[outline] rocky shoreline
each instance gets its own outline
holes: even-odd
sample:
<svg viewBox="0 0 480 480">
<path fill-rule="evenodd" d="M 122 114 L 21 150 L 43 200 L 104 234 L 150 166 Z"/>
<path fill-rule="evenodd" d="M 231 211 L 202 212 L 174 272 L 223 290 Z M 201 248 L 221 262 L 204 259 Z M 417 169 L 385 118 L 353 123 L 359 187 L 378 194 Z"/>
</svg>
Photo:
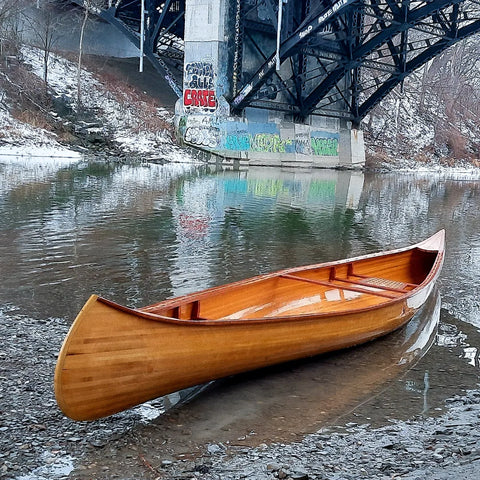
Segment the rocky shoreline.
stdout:
<svg viewBox="0 0 480 480">
<path fill-rule="evenodd" d="M 458 480 L 477 478 L 480 465 L 480 432 L 478 428 L 480 421 L 480 391 L 471 391 L 465 396 L 451 399 L 448 413 L 440 417 L 424 419 L 420 418 L 405 422 L 396 422 L 380 428 L 370 428 L 368 424 L 360 425 L 350 421 L 344 425 L 323 429 L 319 432 L 308 436 L 298 443 L 261 446 L 256 449 L 244 449 L 237 451 L 227 459 L 220 453 L 221 447 L 211 449 L 211 459 L 207 464 L 208 474 L 197 478 L 230 480 L 244 478 L 259 480 L 269 480 L 273 478 L 298 480 L 327 479 L 331 480 L 382 479 L 400 478 L 409 480 L 454 478 Z M 180 476 L 172 471 L 169 478 L 193 478 Z"/>
<path fill-rule="evenodd" d="M 53 373 L 58 349 L 67 330 L 65 322 L 58 318 L 40 320 L 31 318 L 12 306 L 0 307 L 0 334 L 4 348 L 1 353 L 1 373 L 0 478 L 22 480 L 52 480 L 65 478 L 86 479 L 159 479 L 234 480 L 246 478 L 252 480 L 321 480 L 386 479 L 399 478 L 407 480 L 438 479 L 472 480 L 478 478 L 480 463 L 480 390 L 472 390 L 448 399 L 444 412 L 435 417 L 418 416 L 406 421 L 392 421 L 380 427 L 369 425 L 368 407 L 360 407 L 315 433 L 301 437 L 291 436 L 296 441 L 252 446 L 210 441 L 193 447 L 188 444 L 189 432 L 186 427 L 169 434 L 177 437 L 170 441 L 161 431 L 155 438 L 137 432 L 148 422 L 138 409 L 92 423 L 72 422 L 63 416 L 56 405 L 53 392 Z M 187 444 L 190 453 L 184 452 Z M 175 421 L 175 413 L 170 420 Z"/>
</svg>

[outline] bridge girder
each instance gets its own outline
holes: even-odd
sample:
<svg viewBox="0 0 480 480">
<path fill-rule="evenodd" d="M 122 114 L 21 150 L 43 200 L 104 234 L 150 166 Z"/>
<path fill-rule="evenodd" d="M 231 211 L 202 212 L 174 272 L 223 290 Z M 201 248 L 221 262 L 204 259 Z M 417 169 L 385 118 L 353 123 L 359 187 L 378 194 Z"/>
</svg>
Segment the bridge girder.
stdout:
<svg viewBox="0 0 480 480">
<path fill-rule="evenodd" d="M 183 40 L 184 30 L 185 0 L 144 0 L 144 32 L 143 51 L 145 56 L 159 73 L 163 76 L 168 84 L 179 98 L 182 94 L 180 85 L 183 72 Z M 87 7 L 100 18 L 117 27 L 140 51 L 141 41 L 141 0 L 73 0 L 73 2 L 85 8 Z"/>
<path fill-rule="evenodd" d="M 480 2 L 476 0 L 325 0 L 316 2 L 306 0 L 294 1 L 290 0 L 283 5 L 284 13 L 297 20 L 289 25 L 283 24 L 280 52 L 281 70 L 275 70 L 276 52 L 271 46 L 269 51 L 263 51 L 264 58 L 234 93 L 231 104 L 239 111 L 248 106 L 281 110 L 303 118 L 311 114 L 317 114 L 344 118 L 358 125 L 368 112 L 413 71 L 455 43 L 480 31 Z M 248 17 L 252 13 L 245 13 L 244 49 L 252 35 Z M 269 3 L 277 16 L 276 0 L 246 0 L 251 4 Z M 304 16 L 299 16 L 299 4 L 303 5 Z"/>
<path fill-rule="evenodd" d="M 281 66 L 277 71 L 277 42 L 278 0 L 230 0 L 229 18 L 233 72 L 231 91 L 227 99 L 233 110 L 239 112 L 248 106 L 287 112 L 296 118 L 305 118 L 312 114 L 337 117 L 352 121 L 355 126 L 394 88 L 404 80 L 406 76 L 452 45 L 480 31 L 480 0 L 283 0 L 279 55 Z M 145 0 L 145 22 L 144 53 L 180 97 L 183 62 L 183 43 L 185 0 Z M 140 0 L 89 0 L 100 17 L 118 27 L 136 46 L 140 47 Z M 87 0 L 73 0 L 83 5 Z"/>
</svg>

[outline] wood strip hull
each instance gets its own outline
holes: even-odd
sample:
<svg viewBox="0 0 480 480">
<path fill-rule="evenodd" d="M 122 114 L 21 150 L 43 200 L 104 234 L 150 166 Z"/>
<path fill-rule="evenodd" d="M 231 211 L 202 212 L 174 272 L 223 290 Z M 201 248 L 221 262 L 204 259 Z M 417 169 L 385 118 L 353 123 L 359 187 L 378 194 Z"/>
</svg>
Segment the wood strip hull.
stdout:
<svg viewBox="0 0 480 480">
<path fill-rule="evenodd" d="M 73 324 L 60 353 L 55 374 L 55 392 L 59 406 L 66 415 L 76 420 L 91 420 L 109 415 L 152 399 L 181 389 L 222 377 L 283 362 L 353 346 L 379 337 L 404 325 L 425 302 L 439 273 L 443 259 L 443 231 L 434 250 L 435 256 L 421 284 L 406 293 L 398 292 L 395 299 L 368 293 L 351 292 L 350 304 L 357 308 L 339 308 L 346 300 L 342 297 L 331 302 L 333 309 L 323 307 L 329 292 L 341 289 L 301 282 L 302 290 L 310 301 L 313 297 L 310 289 L 320 289 L 323 296 L 318 311 L 303 312 L 304 306 L 296 307 L 299 313 L 285 316 L 266 316 L 252 318 L 240 307 L 236 318 L 181 319 L 164 316 L 165 312 L 180 312 L 180 308 L 193 302 L 200 313 L 204 305 L 225 304 L 227 314 L 230 303 L 238 305 L 237 297 L 266 284 L 270 287 L 273 278 L 277 283 L 277 294 L 282 292 L 282 306 L 296 283 L 293 279 L 276 280 L 281 274 L 304 271 L 300 269 L 293 269 L 167 301 L 137 310 L 127 308 L 93 295 L 88 301 Z M 358 261 L 354 259 L 315 267 L 315 273 L 334 266 L 337 270 Z M 377 256 L 360 257 L 360 263 L 369 261 Z M 279 304 L 275 304 L 270 311 L 277 312 Z M 409 249 L 403 249 L 394 254 L 403 254 Z M 263 303 L 261 311 L 269 310 Z M 371 268 L 365 263 L 363 271 Z M 263 295 L 273 295 L 270 291 Z M 289 299 L 287 306 L 293 305 Z"/>
</svg>

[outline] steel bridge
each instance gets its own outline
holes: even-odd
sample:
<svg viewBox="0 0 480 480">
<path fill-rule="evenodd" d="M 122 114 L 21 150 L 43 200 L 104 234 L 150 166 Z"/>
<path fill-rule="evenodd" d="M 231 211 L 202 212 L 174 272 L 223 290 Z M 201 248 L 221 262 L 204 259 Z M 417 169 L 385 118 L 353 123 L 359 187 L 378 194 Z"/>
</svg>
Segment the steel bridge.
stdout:
<svg viewBox="0 0 480 480">
<path fill-rule="evenodd" d="M 480 31 L 480 0 L 229 0 L 227 16 L 229 29 L 228 47 L 233 75 L 227 99 L 233 112 L 240 112 L 248 106 L 286 112 L 294 119 L 302 119 L 314 114 L 346 119 L 357 127 L 369 111 L 409 74 L 454 44 Z M 101 18 L 118 27 L 144 53 L 173 89 L 180 97 L 183 69 L 183 43 L 185 23 L 185 0 L 77 0 L 79 4 L 89 4 Z"/>
</svg>

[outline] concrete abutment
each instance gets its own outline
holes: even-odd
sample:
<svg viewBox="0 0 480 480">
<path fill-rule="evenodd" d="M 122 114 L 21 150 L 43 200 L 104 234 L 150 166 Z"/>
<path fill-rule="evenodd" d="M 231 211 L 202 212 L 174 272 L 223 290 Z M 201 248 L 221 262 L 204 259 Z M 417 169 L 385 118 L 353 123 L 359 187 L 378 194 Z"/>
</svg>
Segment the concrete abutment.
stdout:
<svg viewBox="0 0 480 480">
<path fill-rule="evenodd" d="M 231 97 L 233 85 L 233 30 L 232 0 L 186 0 L 184 47 L 185 51 L 183 86 L 183 97 L 176 103 L 175 120 L 177 137 L 180 143 L 211 153 L 212 161 L 228 165 L 323 168 L 352 168 L 364 166 L 365 155 L 362 131 L 350 128 L 349 122 L 325 116 L 309 116 L 304 123 L 294 122 L 290 115 L 282 112 L 249 107 L 244 110 L 241 115 L 234 115 L 226 99 Z M 244 58 L 244 65 L 248 63 L 248 58 Z"/>
</svg>

